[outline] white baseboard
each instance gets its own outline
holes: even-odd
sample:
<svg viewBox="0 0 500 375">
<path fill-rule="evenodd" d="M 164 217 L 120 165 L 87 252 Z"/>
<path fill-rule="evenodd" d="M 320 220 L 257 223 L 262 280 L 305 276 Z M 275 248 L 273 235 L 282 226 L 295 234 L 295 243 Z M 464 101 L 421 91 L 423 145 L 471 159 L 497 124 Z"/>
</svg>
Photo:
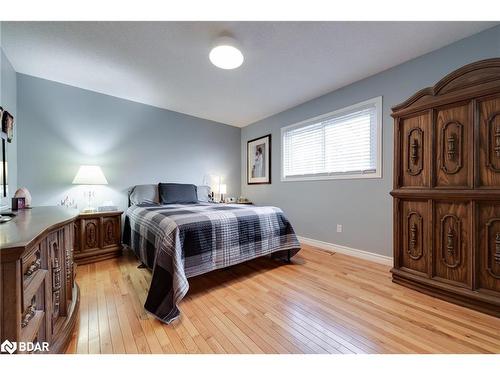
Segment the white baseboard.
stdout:
<svg viewBox="0 0 500 375">
<path fill-rule="evenodd" d="M 356 249 L 341 245 L 334 244 L 304 237 L 298 236 L 299 242 L 316 247 L 326 251 L 335 252 L 367 260 L 386 265 L 393 265 L 393 258 L 388 256 L 381 255 L 362 250 Z"/>
</svg>

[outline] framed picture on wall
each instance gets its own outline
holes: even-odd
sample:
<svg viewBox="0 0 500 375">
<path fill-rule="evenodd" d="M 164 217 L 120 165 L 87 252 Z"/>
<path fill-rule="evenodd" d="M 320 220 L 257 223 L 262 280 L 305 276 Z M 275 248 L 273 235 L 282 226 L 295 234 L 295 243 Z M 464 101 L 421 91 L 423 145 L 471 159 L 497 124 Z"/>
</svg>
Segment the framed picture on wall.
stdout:
<svg viewBox="0 0 500 375">
<path fill-rule="evenodd" d="M 271 184 L 271 134 L 248 141 L 247 144 L 247 184 Z"/>
<path fill-rule="evenodd" d="M 14 118 L 8 111 L 4 110 L 3 111 L 1 120 L 2 126 L 2 132 L 6 134 L 7 138 L 7 140 L 10 144 L 13 138 L 14 124 Z"/>
</svg>

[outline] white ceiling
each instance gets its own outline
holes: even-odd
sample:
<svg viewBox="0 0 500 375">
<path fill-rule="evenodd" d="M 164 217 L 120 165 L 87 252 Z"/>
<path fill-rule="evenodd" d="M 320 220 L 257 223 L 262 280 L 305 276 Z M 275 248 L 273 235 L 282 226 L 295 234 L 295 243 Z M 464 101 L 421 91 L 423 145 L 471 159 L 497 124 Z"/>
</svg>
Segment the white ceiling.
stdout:
<svg viewBox="0 0 500 375">
<path fill-rule="evenodd" d="M 16 71 L 43 78 L 240 127 L 244 126 L 369 76 L 493 26 L 495 22 L 2 22 L 2 45 Z M 231 71 L 218 69 L 209 62 L 208 55 L 213 42 L 221 32 L 230 32 L 240 43 L 246 60 L 240 68 Z"/>
</svg>

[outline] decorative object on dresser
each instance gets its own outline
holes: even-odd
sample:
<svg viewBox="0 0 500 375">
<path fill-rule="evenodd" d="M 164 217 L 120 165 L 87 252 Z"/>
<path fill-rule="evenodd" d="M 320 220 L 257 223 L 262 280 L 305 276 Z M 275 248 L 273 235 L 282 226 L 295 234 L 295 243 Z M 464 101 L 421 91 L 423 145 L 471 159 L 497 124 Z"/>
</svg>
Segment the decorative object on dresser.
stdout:
<svg viewBox="0 0 500 375">
<path fill-rule="evenodd" d="M 75 222 L 74 228 L 75 238 L 75 261 L 79 264 L 84 264 L 120 256 L 122 251 L 121 230 L 121 216 L 124 211 L 110 211 L 108 212 L 81 213 Z"/>
<path fill-rule="evenodd" d="M 11 209 L 13 210 L 26 209 L 25 198 L 15 198 L 17 197 L 13 198 L 12 199 Z"/>
<path fill-rule="evenodd" d="M 24 198 L 25 200 L 25 207 L 23 208 L 30 208 L 32 203 L 32 199 L 31 195 L 29 191 L 26 187 L 22 187 L 17 189 L 14 195 L 14 198 Z"/>
<path fill-rule="evenodd" d="M 59 207 L 37 207 L 30 210 L 19 211 L 14 219 L 0 227 L 0 265 L 1 269 L 0 298 L 0 342 L 7 340 L 14 342 L 48 343 L 50 353 L 59 353 L 64 352 L 71 338 L 79 308 L 79 292 L 75 280 L 75 268 L 73 262 L 73 223 L 78 214 L 76 210 Z"/>
<path fill-rule="evenodd" d="M 91 165 L 81 165 L 72 183 L 73 184 L 81 185 L 104 185 L 108 184 L 107 180 L 99 166 Z M 95 190 L 91 189 L 90 187 L 84 194 L 87 201 L 87 207 L 81 212 L 88 213 L 92 213 L 96 211 L 93 205 L 93 201 L 95 197 Z"/>
<path fill-rule="evenodd" d="M 432 87 L 421 90 L 403 103 L 392 108 L 395 121 L 395 132 L 394 189 L 391 194 L 394 198 L 394 256 L 393 281 L 443 299 L 500 317 L 500 57 L 473 63 L 454 71 Z"/>
</svg>

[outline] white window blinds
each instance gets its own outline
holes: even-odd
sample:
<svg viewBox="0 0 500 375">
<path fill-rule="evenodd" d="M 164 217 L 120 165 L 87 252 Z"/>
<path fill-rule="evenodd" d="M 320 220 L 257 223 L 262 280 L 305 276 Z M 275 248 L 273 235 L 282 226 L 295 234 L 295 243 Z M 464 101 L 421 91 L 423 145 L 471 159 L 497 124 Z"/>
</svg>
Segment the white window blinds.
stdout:
<svg viewBox="0 0 500 375">
<path fill-rule="evenodd" d="M 375 177 L 379 177 L 380 125 L 381 97 L 342 110 L 282 129 L 282 179 L 304 179 L 345 177 L 371 174 Z"/>
</svg>

